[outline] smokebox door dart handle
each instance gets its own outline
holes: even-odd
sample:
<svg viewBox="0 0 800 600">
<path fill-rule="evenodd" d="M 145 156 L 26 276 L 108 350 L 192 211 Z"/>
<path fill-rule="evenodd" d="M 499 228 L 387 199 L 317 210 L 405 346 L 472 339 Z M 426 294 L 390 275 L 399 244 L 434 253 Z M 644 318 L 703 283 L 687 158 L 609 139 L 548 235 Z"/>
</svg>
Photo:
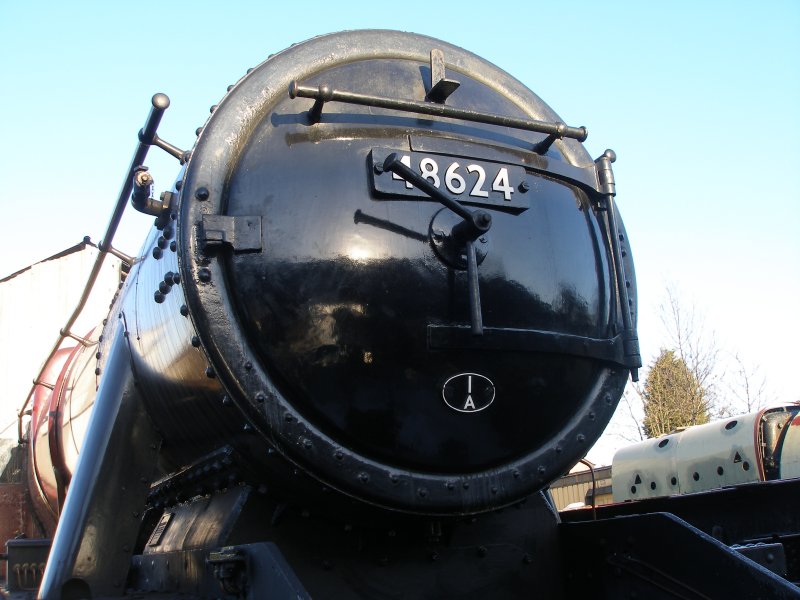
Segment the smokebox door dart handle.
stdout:
<svg viewBox="0 0 800 600">
<path fill-rule="evenodd" d="M 478 266 L 474 240 L 469 240 L 466 244 L 469 303 L 470 309 L 471 331 L 473 335 L 478 336 L 483 335 L 483 327 L 478 275 Z"/>
<path fill-rule="evenodd" d="M 393 172 L 455 213 L 464 220 L 453 227 L 452 235 L 457 241 L 464 245 L 467 262 L 468 287 L 471 327 L 473 335 L 483 335 L 483 329 L 481 309 L 477 258 L 474 243 L 479 237 L 486 234 L 491 227 L 492 219 L 491 214 L 482 209 L 470 210 L 456 200 L 447 195 L 425 178 L 415 172 L 401 161 L 397 153 L 392 153 L 385 160 L 383 165 L 384 171 Z"/>
</svg>

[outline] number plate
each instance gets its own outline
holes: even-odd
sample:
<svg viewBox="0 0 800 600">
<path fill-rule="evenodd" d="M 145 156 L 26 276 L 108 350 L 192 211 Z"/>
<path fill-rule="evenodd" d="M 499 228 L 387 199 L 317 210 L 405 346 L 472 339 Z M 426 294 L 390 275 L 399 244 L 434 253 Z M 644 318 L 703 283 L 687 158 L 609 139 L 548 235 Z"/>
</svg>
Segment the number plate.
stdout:
<svg viewBox="0 0 800 600">
<path fill-rule="evenodd" d="M 397 153 L 402 162 L 447 194 L 462 203 L 512 209 L 520 211 L 530 207 L 526 183 L 526 171 L 523 167 L 467 158 L 376 148 L 371 151 L 372 189 L 380 195 L 401 196 L 430 199 L 428 195 L 413 186 L 394 173 L 381 171 L 385 158 L 393 152 Z"/>
</svg>

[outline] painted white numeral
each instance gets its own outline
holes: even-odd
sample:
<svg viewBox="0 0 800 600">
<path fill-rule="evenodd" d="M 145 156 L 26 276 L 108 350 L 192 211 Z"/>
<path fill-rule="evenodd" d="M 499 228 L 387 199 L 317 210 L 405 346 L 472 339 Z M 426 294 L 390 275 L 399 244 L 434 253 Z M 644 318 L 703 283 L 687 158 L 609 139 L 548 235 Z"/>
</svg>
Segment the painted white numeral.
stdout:
<svg viewBox="0 0 800 600">
<path fill-rule="evenodd" d="M 454 194 L 462 194 L 467 188 L 467 181 L 458 171 L 461 167 L 460 162 L 453 162 L 448 165 L 444 175 L 444 183 L 448 191 Z M 489 192 L 487 188 L 487 174 L 485 168 L 478 164 L 472 163 L 465 166 L 468 174 L 476 174 L 477 178 L 469 193 L 472 197 L 489 198 Z M 515 190 L 510 182 L 510 176 L 507 167 L 500 167 L 491 184 L 491 191 L 502 193 L 505 200 L 509 202 Z M 419 171 L 421 176 L 429 181 L 437 188 L 441 187 L 442 182 L 439 173 L 439 165 L 433 158 L 425 157 L 419 163 Z M 408 154 L 400 157 L 401 163 L 411 168 L 411 158 Z M 394 180 L 403 180 L 403 178 L 395 173 L 391 173 Z M 413 189 L 413 185 L 406 181 L 404 186 L 408 189 Z"/>
<path fill-rule="evenodd" d="M 408 155 L 403 155 L 400 160 L 401 163 L 410 168 L 411 168 L 411 157 Z M 391 177 L 396 180 L 404 180 L 401 176 L 393 172 Z M 405 181 L 405 187 L 412 190 L 413 186 L 410 182 Z"/>
<path fill-rule="evenodd" d="M 440 187 L 440 179 L 438 175 L 438 165 L 432 158 L 423 158 L 420 163 L 420 172 L 421 176 L 427 179 L 436 187 Z"/>
<path fill-rule="evenodd" d="M 458 194 L 464 191 L 466 187 L 466 183 L 463 177 L 455 171 L 461 166 L 458 162 L 453 162 L 448 168 L 445 174 L 445 185 L 450 192 Z"/>
<path fill-rule="evenodd" d="M 513 189 L 509 182 L 509 177 L 507 169 L 503 166 L 499 171 L 492 184 L 492 191 L 503 192 L 505 201 L 510 201 Z"/>
<path fill-rule="evenodd" d="M 489 192 L 483 189 L 486 179 L 486 173 L 482 166 L 475 164 L 471 164 L 467 166 L 467 171 L 470 173 L 477 173 L 478 177 L 476 182 L 469 194 L 469 195 L 477 197 L 489 197 Z"/>
</svg>

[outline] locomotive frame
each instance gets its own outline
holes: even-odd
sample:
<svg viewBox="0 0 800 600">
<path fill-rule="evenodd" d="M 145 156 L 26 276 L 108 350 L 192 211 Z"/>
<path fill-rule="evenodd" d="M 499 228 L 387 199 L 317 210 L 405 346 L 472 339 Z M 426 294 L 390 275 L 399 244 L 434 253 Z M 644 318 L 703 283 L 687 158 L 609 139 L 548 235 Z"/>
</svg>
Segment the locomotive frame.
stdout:
<svg viewBox="0 0 800 600">
<path fill-rule="evenodd" d="M 653 597 L 726 597 L 732 590 L 769 597 L 796 597 L 795 586 L 674 515 L 653 514 L 562 523 L 543 489 L 581 457 L 602 432 L 628 379 L 639 367 L 633 261 L 614 200 L 613 151 L 592 160 L 581 145 L 587 129 L 567 126 L 533 93 L 498 68 L 461 49 L 427 37 L 396 32 L 362 31 L 321 36 L 275 55 L 231 87 L 187 153 L 158 138 L 157 126 L 170 101 L 157 93 L 104 238 L 95 272 L 108 252 L 127 200 L 157 220 L 114 305 L 95 348 L 97 394 L 84 445 L 68 486 L 39 594 L 44 598 L 186 595 L 190 597 L 455 598 L 649 594 Z M 143 160 L 152 144 L 177 157 L 184 166 L 176 186 L 156 201 Z M 361 236 L 380 249 L 376 259 L 341 250 L 338 242 Z M 689 552 L 701 552 L 719 579 L 697 576 Z M 754 525 L 740 542 L 766 536 Z M 668 537 L 683 553 L 651 542 Z M 71 337 L 72 317 L 60 337 Z M 53 391 L 68 394 L 75 381 Z"/>
</svg>

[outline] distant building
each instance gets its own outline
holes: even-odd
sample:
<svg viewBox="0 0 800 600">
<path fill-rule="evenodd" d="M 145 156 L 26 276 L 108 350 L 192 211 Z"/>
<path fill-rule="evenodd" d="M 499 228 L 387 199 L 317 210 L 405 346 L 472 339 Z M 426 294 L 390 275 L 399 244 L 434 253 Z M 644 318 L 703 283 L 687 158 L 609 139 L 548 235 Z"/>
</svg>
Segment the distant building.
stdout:
<svg viewBox="0 0 800 600">
<path fill-rule="evenodd" d="M 595 484 L 593 489 L 591 470 L 585 464 L 577 463 L 568 474 L 563 476 L 551 484 L 550 488 L 557 510 L 561 511 L 568 507 L 574 508 L 580 505 L 591 506 L 593 493 L 596 500 L 595 505 L 609 504 L 613 501 L 612 490 L 612 466 L 594 467 Z"/>
</svg>

